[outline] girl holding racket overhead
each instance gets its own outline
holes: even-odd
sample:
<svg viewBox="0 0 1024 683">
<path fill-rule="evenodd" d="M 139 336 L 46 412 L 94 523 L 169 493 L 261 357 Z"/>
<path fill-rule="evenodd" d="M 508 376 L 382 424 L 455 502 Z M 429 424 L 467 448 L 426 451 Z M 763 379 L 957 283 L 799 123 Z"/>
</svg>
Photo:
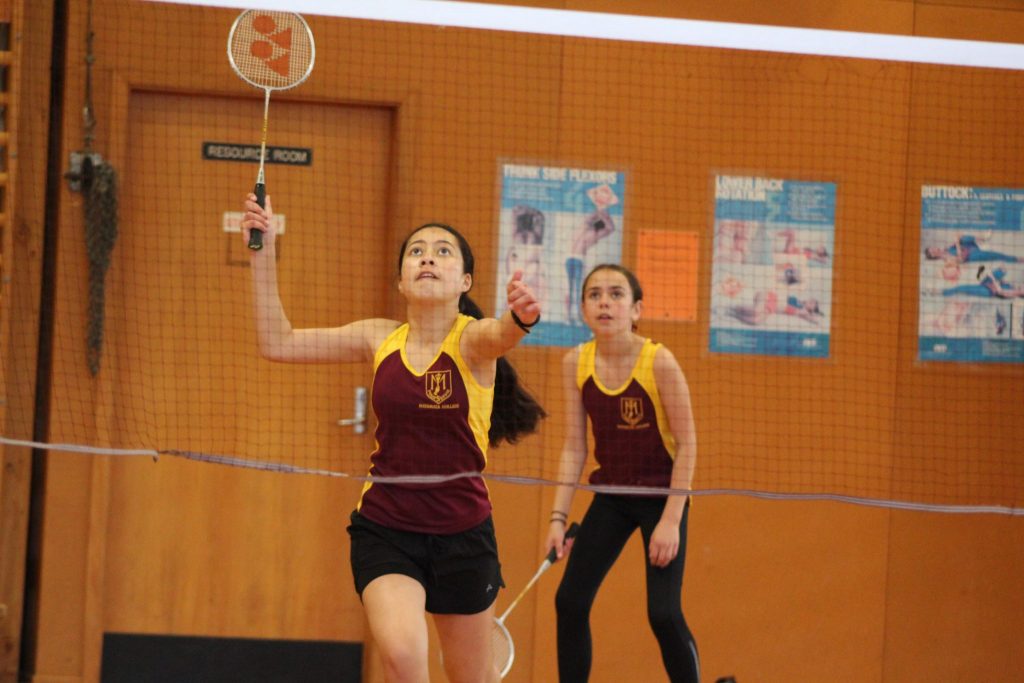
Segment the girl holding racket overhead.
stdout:
<svg viewBox="0 0 1024 683">
<path fill-rule="evenodd" d="M 566 519 L 587 454 L 586 422 L 589 415 L 594 435 L 597 468 L 590 476 L 589 483 L 597 485 L 690 489 L 695 464 L 696 439 L 687 381 L 670 350 L 634 333 L 642 308 L 642 288 L 633 273 L 619 265 L 607 264 L 594 267 L 582 285 L 582 315 L 595 338 L 571 350 L 563 360 L 563 380 L 568 409 L 567 433 L 560 463 L 560 485 L 556 489 L 546 547 L 562 555 Z M 592 654 L 589 614 L 598 589 L 630 536 L 639 527 L 645 546 L 648 620 L 660 646 L 664 665 L 672 683 L 699 681 L 699 663 L 695 643 L 681 611 L 681 591 L 684 566 L 689 497 L 684 495 L 615 495 L 600 492 L 594 496 L 574 542 L 567 544 L 570 555 L 556 598 L 558 666 L 561 683 L 585 681 L 589 678 Z"/>
<path fill-rule="evenodd" d="M 263 210 L 252 193 L 244 205 L 243 232 L 263 231 L 265 248 L 251 253 L 256 318 L 261 354 L 272 360 L 298 362 L 371 362 L 375 368 L 371 402 L 378 421 L 370 472 L 375 477 L 426 477 L 415 481 L 367 482 L 349 526 L 353 575 L 389 681 L 426 681 L 428 677 L 428 639 L 425 612 L 433 615 L 450 681 L 498 681 L 491 651 L 494 604 L 502 581 L 488 491 L 481 477 L 489 446 L 533 431 L 544 410 L 519 386 L 513 369 L 503 358 L 540 318 L 540 305 L 518 271 L 507 285 L 508 310 L 498 319 L 484 317 L 467 295 L 473 283 L 474 259 L 467 241 L 451 226 L 429 223 L 414 230 L 400 250 L 398 287 L 407 302 L 407 322 L 370 318 L 334 328 L 293 329 L 283 309 L 277 290 L 271 199 Z"/>
</svg>

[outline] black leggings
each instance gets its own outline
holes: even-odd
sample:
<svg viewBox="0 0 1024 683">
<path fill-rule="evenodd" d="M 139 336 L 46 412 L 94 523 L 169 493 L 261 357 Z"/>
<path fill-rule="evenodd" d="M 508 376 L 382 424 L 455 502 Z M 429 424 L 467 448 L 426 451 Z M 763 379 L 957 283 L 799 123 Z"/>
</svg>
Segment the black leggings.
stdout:
<svg viewBox="0 0 1024 683">
<path fill-rule="evenodd" d="M 592 645 L 589 618 L 592 605 L 600 585 L 635 529 L 639 527 L 642 532 L 646 570 L 648 620 L 659 644 L 665 669 L 672 683 L 699 683 L 699 661 L 695 643 L 681 610 L 681 596 L 689 503 L 684 511 L 680 525 L 679 553 L 667 567 L 659 568 L 650 565 L 647 553 L 652 534 L 661 516 L 666 499 L 596 494 L 582 522 L 556 596 L 559 680 L 563 683 L 585 682 L 589 678 L 592 656 Z"/>
</svg>

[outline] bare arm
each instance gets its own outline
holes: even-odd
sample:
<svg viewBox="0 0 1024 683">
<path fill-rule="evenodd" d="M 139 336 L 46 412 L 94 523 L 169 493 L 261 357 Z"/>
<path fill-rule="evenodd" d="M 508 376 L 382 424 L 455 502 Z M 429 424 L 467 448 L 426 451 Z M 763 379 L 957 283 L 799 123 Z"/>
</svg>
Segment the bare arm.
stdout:
<svg viewBox="0 0 1024 683">
<path fill-rule="evenodd" d="M 523 323 L 529 325 L 539 320 L 541 311 L 540 304 L 531 289 L 522 279 L 522 271 L 516 270 L 507 286 L 507 297 L 509 310 L 497 318 L 487 318 L 473 322 L 467 327 L 462 339 L 462 354 L 471 366 L 492 362 L 515 347 L 526 334 L 513 320 L 511 312 L 515 312 Z"/>
<path fill-rule="evenodd" d="M 243 218 L 243 238 L 247 241 L 251 229 L 262 229 L 264 233 L 264 246 L 262 250 L 250 252 L 254 309 L 260 353 L 266 359 L 283 362 L 355 362 L 372 360 L 375 349 L 399 323 L 391 320 L 377 319 L 360 320 L 340 327 L 322 328 L 294 329 L 288 319 L 279 296 L 276 265 L 276 252 L 272 205 L 268 196 L 265 210 L 256 203 L 254 195 L 250 195 L 245 204 L 246 212 Z"/>
<path fill-rule="evenodd" d="M 678 362 L 667 348 L 663 347 L 657 351 L 654 366 L 655 379 L 668 422 L 669 428 L 676 440 L 676 449 L 670 484 L 673 489 L 691 489 L 696 461 L 696 433 L 688 385 Z M 655 566 L 664 567 L 675 558 L 679 550 L 679 526 L 688 496 L 684 494 L 675 494 L 668 497 L 660 520 L 652 536 L 649 549 L 649 560 Z"/>
<path fill-rule="evenodd" d="M 568 541 L 568 546 L 563 546 L 568 517 L 575 491 L 575 486 L 578 482 L 587 457 L 586 416 L 581 394 L 576 384 L 576 374 L 579 352 L 578 346 L 564 356 L 562 369 L 564 398 L 567 410 L 566 434 L 561 452 L 558 475 L 559 484 L 556 488 L 551 509 L 552 513 L 564 512 L 565 522 L 554 519 L 562 515 L 553 514 L 544 548 L 545 554 L 552 548 L 556 549 L 557 557 L 561 558 L 572 547 L 572 541 Z"/>
</svg>

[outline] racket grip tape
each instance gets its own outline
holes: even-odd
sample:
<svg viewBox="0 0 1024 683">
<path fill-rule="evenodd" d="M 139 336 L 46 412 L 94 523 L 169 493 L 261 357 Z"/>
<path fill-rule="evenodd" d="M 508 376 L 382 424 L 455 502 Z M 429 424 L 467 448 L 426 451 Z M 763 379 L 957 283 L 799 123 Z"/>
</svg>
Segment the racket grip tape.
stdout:
<svg viewBox="0 0 1024 683">
<path fill-rule="evenodd" d="M 263 249 L 263 231 L 256 229 L 251 229 L 248 244 L 248 249 L 256 251 Z M 266 188 L 264 183 L 256 183 L 253 193 L 255 194 L 257 203 L 261 208 L 265 208 Z"/>
<path fill-rule="evenodd" d="M 568 528 L 565 533 L 563 543 L 564 545 L 564 540 L 575 538 L 579 530 L 580 525 L 574 521 Z M 551 548 L 546 557 L 547 562 L 551 564 L 557 561 L 557 556 L 555 548 Z"/>
</svg>

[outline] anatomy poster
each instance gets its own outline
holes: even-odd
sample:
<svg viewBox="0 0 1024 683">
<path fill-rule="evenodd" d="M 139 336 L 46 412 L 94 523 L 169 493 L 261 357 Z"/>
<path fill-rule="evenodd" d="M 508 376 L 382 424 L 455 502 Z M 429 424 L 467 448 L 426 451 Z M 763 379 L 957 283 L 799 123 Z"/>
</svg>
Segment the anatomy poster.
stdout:
<svg viewBox="0 0 1024 683">
<path fill-rule="evenodd" d="M 829 354 L 835 231 L 836 184 L 827 182 L 811 182 L 747 176 L 716 176 L 715 181 L 715 200 L 710 332 L 710 348 L 713 352 L 826 358 Z"/>
<path fill-rule="evenodd" d="M 504 163 L 500 167 L 501 184 L 498 271 L 494 311 L 499 315 L 507 308 L 506 285 L 514 272 L 521 271 L 524 279 L 537 295 L 542 305 L 542 320 L 521 343 L 531 345 L 572 346 L 590 338 L 590 331 L 582 321 L 581 308 L 583 279 L 592 267 L 600 263 L 621 263 L 625 188 L 624 173 L 617 171 Z"/>
<path fill-rule="evenodd" d="M 921 192 L 921 224 L 918 342 L 919 359 L 970 362 L 1024 362 L 1024 189 L 991 188 L 943 185 L 924 185 Z"/>
</svg>

